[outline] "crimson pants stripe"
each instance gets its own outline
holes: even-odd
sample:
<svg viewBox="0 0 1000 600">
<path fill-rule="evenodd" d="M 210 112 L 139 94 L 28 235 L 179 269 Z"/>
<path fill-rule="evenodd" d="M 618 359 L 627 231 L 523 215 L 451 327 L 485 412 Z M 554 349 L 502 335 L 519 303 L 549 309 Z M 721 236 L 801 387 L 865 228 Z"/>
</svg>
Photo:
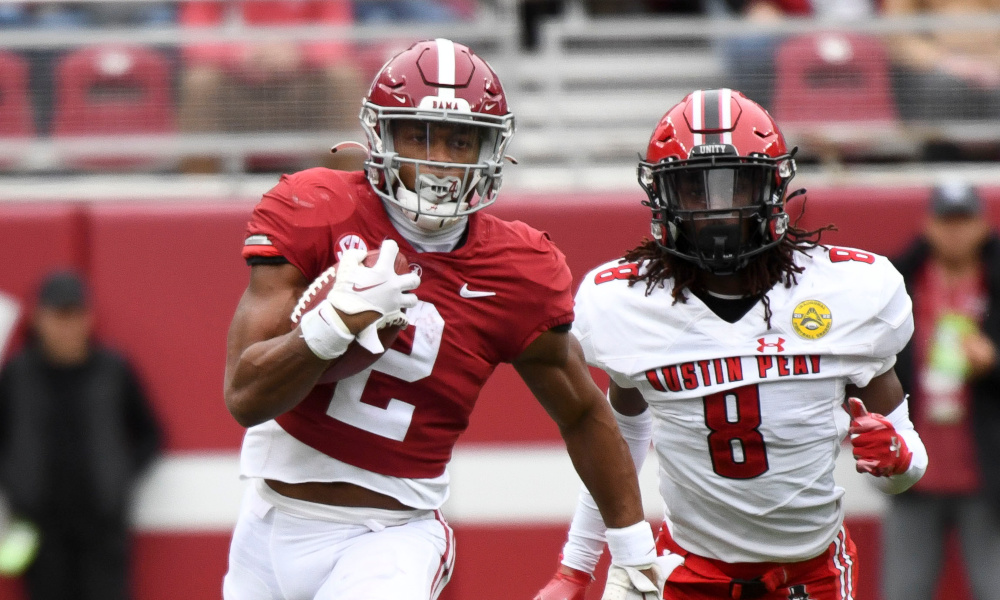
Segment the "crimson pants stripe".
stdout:
<svg viewBox="0 0 1000 600">
<path fill-rule="evenodd" d="M 435 515 L 436 519 L 444 529 L 446 542 L 445 550 L 441 557 L 441 561 L 431 587 L 431 600 L 435 600 L 447 584 L 451 577 L 455 559 L 455 544 L 454 533 L 452 529 L 445 520 L 440 510 L 436 510 Z"/>
</svg>

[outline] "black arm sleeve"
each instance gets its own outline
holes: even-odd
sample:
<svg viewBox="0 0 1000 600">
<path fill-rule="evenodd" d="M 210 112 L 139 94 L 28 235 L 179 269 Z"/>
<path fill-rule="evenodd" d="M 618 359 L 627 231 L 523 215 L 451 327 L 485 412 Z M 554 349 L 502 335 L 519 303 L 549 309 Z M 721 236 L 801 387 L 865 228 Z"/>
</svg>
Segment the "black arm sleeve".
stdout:
<svg viewBox="0 0 1000 600">
<path fill-rule="evenodd" d="M 249 266 L 262 265 L 277 265 L 288 264 L 289 262 L 284 256 L 272 256 L 268 257 L 258 256 L 251 256 L 245 260 Z"/>
</svg>

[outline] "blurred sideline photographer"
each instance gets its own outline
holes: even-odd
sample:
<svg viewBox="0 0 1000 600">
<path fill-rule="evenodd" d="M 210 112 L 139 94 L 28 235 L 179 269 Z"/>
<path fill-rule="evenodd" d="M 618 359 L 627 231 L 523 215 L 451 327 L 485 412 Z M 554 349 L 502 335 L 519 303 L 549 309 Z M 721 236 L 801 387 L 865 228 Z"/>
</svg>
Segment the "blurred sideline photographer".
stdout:
<svg viewBox="0 0 1000 600">
<path fill-rule="evenodd" d="M 127 517 L 135 477 L 149 465 L 161 445 L 161 430 L 135 374 L 124 358 L 92 341 L 93 313 L 83 280 L 73 272 L 55 272 L 46 277 L 40 287 L 27 345 L 0 371 L 0 487 L 19 526 L 20 548 L 3 547 L 8 572 L 23 567 L 29 600 L 123 600 L 129 597 L 128 573 L 129 553 Z M 33 551 L 26 527 L 37 532 L 37 554 Z"/>
<path fill-rule="evenodd" d="M 908 492 L 893 497 L 884 530 L 884 597 L 888 600 L 932 599 L 942 570 L 945 544 L 949 532 L 956 529 L 961 543 L 961 551 L 976 600 L 1000 599 L 1000 457 L 1000 372 L 997 359 L 1000 328 L 1000 240 L 984 218 L 982 202 L 976 189 L 962 181 L 942 183 L 933 190 L 929 216 L 923 234 L 896 263 L 914 303 L 915 334 L 912 341 L 900 355 L 896 370 L 906 390 L 911 391 L 911 415 L 935 464 Z"/>
</svg>

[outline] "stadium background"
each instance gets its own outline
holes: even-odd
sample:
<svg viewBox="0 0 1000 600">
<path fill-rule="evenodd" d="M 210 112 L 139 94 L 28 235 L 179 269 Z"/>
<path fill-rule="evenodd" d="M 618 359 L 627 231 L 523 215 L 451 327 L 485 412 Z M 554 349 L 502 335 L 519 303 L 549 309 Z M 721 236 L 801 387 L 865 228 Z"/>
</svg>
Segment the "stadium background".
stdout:
<svg viewBox="0 0 1000 600">
<path fill-rule="evenodd" d="M 983 186 L 992 221 L 1000 224 L 1000 188 L 994 162 L 999 136 L 995 123 L 944 118 L 934 123 L 903 122 L 895 111 L 873 110 L 888 101 L 884 63 L 863 44 L 889 33 L 941 27 L 1000 28 L 998 16 L 928 20 L 875 18 L 863 23 L 831 23 L 799 18 L 762 26 L 703 14 L 593 15 L 569 1 L 562 14 L 539 22 L 537 47 L 524 47 L 517 1 L 493 3 L 462 3 L 461 21 L 435 24 L 408 23 L 259 28 L 233 23 L 193 33 L 172 25 L 149 28 L 98 27 L 85 30 L 0 31 L 0 50 L 11 53 L 95 51 L 97 69 L 107 56 L 128 58 L 137 46 L 157 48 L 169 57 L 171 47 L 208 39 L 246 41 L 265 34 L 282 43 L 331 38 L 354 44 L 366 80 L 389 52 L 414 39 L 442 36 L 469 44 L 493 63 L 505 84 L 519 127 L 510 150 L 522 163 L 510 169 L 494 213 L 545 229 L 566 254 L 577 281 L 591 268 L 630 247 L 648 231 L 648 213 L 635 180 L 635 159 L 661 113 L 693 88 L 727 85 L 719 42 L 750 31 L 812 42 L 798 48 L 799 63 L 830 69 L 819 91 L 806 83 L 790 91 L 795 101 L 776 112 L 791 143 L 801 146 L 801 173 L 794 183 L 809 187 L 805 226 L 838 225 L 828 241 L 887 254 L 899 252 L 921 225 L 929 185 L 944 175 L 961 175 Z M 328 146 L 343 139 L 361 140 L 359 129 L 244 131 L 200 135 L 176 130 L 150 131 L 143 116 L 71 135 L 0 130 L 0 239 L 3 243 L 0 289 L 28 308 L 39 275 L 54 267 L 74 266 L 87 274 L 94 290 L 100 336 L 133 357 L 167 430 L 167 452 L 139 488 L 135 511 L 135 589 L 137 600 L 206 600 L 219 597 L 229 538 L 244 485 L 238 478 L 237 454 L 242 431 L 224 409 L 221 391 L 226 327 L 248 275 L 238 255 L 249 210 L 278 177 L 255 159 L 276 153 L 298 166 L 319 165 Z M 528 598 L 551 576 L 579 486 L 554 427 L 510 368 L 502 366 L 488 384 L 452 465 L 453 494 L 444 511 L 457 531 L 458 564 L 443 600 Z M 858 600 L 877 600 L 879 527 L 884 501 L 846 462 L 838 464 L 838 478 L 847 489 L 848 520 L 862 553 Z M 124 94 L 126 104 L 154 97 L 159 109 L 176 110 L 174 76 L 153 83 L 148 93 Z M 182 157 L 196 150 L 221 158 L 218 174 L 182 173 Z M 660 508 L 652 458 L 641 473 L 647 518 L 656 524 Z M 952 556 L 940 599 L 968 597 L 964 575 Z M 964 160 L 928 161 L 927 145 L 943 141 L 966 150 Z M 0 76 L 0 114 L 10 117 L 18 87 Z M 0 579 L 0 598 L 21 598 L 19 581 Z M 788 112 L 794 105 L 811 107 L 807 115 Z M 7 351 L 23 340 L 23 322 Z M 128 115 L 122 105 L 112 105 L 108 114 Z M 790 207 L 794 215 L 803 209 L 800 199 Z"/>
</svg>

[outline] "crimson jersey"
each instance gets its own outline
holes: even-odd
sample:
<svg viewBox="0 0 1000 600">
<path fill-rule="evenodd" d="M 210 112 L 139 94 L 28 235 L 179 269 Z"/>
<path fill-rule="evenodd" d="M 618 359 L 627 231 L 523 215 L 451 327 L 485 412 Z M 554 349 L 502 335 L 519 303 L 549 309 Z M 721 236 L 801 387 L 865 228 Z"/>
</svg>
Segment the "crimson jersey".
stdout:
<svg viewBox="0 0 1000 600">
<path fill-rule="evenodd" d="M 417 252 L 393 227 L 382 204 L 361 172 L 343 172 L 317 168 L 286 176 L 257 204 L 250 222 L 243 257 L 283 256 L 311 280 L 337 261 L 344 249 L 376 249 L 386 237 L 395 240 L 421 278 L 417 306 L 407 311 L 410 324 L 373 367 L 337 383 L 317 385 L 297 407 L 275 419 L 280 431 L 271 424 L 264 428 L 270 437 L 286 433 L 321 454 L 365 471 L 396 478 L 435 478 L 443 476 L 457 438 L 465 429 L 480 390 L 498 363 L 513 361 L 541 332 L 573 321 L 572 279 L 563 255 L 544 234 L 520 222 L 507 222 L 483 213 L 470 215 L 466 242 L 453 252 Z M 312 475 L 298 473 L 290 479 L 330 480 L 339 478 L 335 470 L 317 467 Z M 244 475 L 265 477 L 268 473 L 248 467 L 244 459 Z"/>
</svg>

